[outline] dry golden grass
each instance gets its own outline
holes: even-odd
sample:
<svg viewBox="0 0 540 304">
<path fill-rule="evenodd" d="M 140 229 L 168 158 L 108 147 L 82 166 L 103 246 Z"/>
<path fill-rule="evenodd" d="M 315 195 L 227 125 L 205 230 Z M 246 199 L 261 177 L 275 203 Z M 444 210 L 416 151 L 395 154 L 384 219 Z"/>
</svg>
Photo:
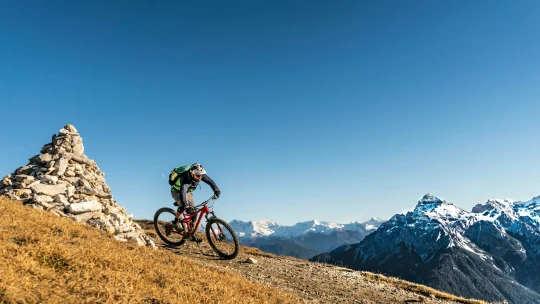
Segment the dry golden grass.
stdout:
<svg viewBox="0 0 540 304">
<path fill-rule="evenodd" d="M 479 300 L 471 299 L 467 299 L 459 297 L 446 293 L 437 290 L 426 286 L 394 278 L 368 272 L 361 272 L 364 277 L 368 280 L 373 282 L 382 283 L 399 288 L 410 291 L 427 296 L 433 295 L 437 298 L 440 299 L 456 301 L 456 302 L 468 304 L 486 304 L 487 302 Z"/>
<path fill-rule="evenodd" d="M 218 270 L 203 266 L 165 250 L 156 250 L 116 241 L 101 231 L 46 212 L 22 206 L 21 202 L 16 202 L 0 197 L 0 303 L 207 303 L 298 303 L 294 297 L 282 291 L 248 281 L 230 272 Z"/>
</svg>

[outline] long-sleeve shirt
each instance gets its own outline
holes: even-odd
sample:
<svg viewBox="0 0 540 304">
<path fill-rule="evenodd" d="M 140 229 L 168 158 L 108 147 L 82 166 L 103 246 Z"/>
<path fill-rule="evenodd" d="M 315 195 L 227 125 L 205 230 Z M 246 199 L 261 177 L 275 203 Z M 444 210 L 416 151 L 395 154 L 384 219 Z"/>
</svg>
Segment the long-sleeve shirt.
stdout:
<svg viewBox="0 0 540 304">
<path fill-rule="evenodd" d="M 181 173 L 175 184 L 171 188 L 171 192 L 180 192 L 180 196 L 181 202 L 183 206 L 187 206 L 186 194 L 189 192 L 193 192 L 197 187 L 200 181 L 193 179 L 189 170 L 188 171 Z M 215 193 L 218 188 L 214 181 L 207 175 L 203 173 L 201 180 L 210 186 Z"/>
</svg>

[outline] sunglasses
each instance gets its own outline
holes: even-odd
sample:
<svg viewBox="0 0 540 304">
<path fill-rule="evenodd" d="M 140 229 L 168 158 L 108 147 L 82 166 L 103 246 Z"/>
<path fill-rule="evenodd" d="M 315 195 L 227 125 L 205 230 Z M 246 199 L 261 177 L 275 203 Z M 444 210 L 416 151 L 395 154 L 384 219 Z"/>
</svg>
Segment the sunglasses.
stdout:
<svg viewBox="0 0 540 304">
<path fill-rule="evenodd" d="M 199 179 L 203 177 L 201 176 L 203 175 L 193 174 L 195 178 Z"/>
</svg>

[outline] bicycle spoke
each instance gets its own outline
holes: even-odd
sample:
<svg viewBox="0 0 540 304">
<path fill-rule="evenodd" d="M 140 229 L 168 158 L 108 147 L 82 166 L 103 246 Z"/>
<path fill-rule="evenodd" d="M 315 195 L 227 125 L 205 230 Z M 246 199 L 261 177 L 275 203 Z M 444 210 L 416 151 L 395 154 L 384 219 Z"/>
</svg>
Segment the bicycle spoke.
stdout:
<svg viewBox="0 0 540 304">
<path fill-rule="evenodd" d="M 239 248 L 239 244 L 237 238 L 232 229 L 227 223 L 219 219 L 211 219 L 207 225 L 206 230 L 206 234 L 209 242 L 213 249 L 221 256 L 228 259 L 234 258 L 238 254 Z"/>
<path fill-rule="evenodd" d="M 177 246 L 183 244 L 182 234 L 173 227 L 172 222 L 175 218 L 175 211 L 170 208 L 162 208 L 155 213 L 154 220 L 154 227 L 158 235 L 164 242 L 168 244 Z"/>
</svg>

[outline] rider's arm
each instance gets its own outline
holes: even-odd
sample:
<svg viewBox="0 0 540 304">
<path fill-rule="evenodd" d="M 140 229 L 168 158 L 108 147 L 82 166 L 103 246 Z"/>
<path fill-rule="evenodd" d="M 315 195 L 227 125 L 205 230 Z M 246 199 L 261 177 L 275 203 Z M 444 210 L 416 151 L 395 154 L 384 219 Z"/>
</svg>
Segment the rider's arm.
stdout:
<svg viewBox="0 0 540 304">
<path fill-rule="evenodd" d="M 187 184 L 181 184 L 180 191 L 180 200 L 183 207 L 184 207 L 188 206 L 186 196 L 188 190 L 190 186 L 190 184 L 189 184 L 185 183 Z"/>
<path fill-rule="evenodd" d="M 217 185 L 215 183 L 208 175 L 204 174 L 201 180 L 210 186 L 214 192 L 218 189 Z"/>
</svg>

